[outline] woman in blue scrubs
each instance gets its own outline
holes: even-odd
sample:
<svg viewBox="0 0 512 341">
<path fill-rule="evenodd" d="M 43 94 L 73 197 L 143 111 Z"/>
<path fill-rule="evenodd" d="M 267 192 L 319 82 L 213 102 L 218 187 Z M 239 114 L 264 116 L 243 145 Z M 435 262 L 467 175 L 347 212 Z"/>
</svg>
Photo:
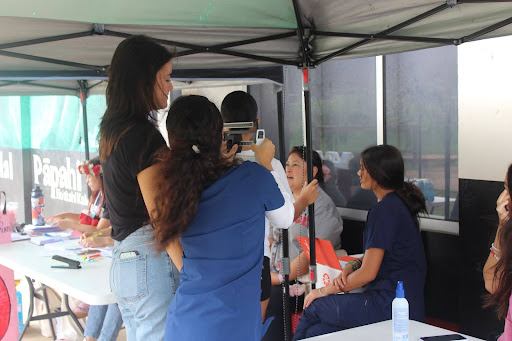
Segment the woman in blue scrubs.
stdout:
<svg viewBox="0 0 512 341">
<path fill-rule="evenodd" d="M 366 149 L 361 155 L 359 176 L 362 189 L 373 191 L 379 201 L 369 210 L 364 235 L 364 255 L 359 259 L 348 263 L 331 286 L 313 290 L 305 299 L 305 309 L 297 327 L 294 340 L 298 340 L 350 328 L 391 319 L 391 303 L 394 298 L 397 281 L 403 281 L 406 298 L 409 302 L 410 320 L 425 321 L 424 300 L 424 288 L 426 273 L 426 262 L 419 228 L 418 213 L 426 213 L 425 201 L 421 191 L 411 184 L 404 181 L 404 164 L 400 152 L 394 146 L 382 145 Z M 349 293 L 364 286 L 365 290 L 361 293 Z M 345 294 L 335 295 L 341 292 Z"/>
<path fill-rule="evenodd" d="M 221 151 L 222 141 L 223 119 L 215 105 L 202 96 L 184 96 L 174 101 L 170 108 L 166 124 L 169 136 L 170 151 L 163 151 L 159 184 L 156 195 L 156 210 L 152 212 L 157 244 L 162 250 L 179 238 L 183 249 L 180 284 L 168 312 L 166 324 L 165 340 L 261 340 L 265 329 L 262 324 L 260 299 L 261 287 L 261 272 L 264 254 L 265 216 L 275 227 L 286 228 L 293 222 L 294 209 L 293 204 L 281 194 L 279 179 L 270 165 L 276 148 L 266 139 L 262 146 L 252 145 L 259 164 L 248 161 L 242 163 Z"/>
</svg>

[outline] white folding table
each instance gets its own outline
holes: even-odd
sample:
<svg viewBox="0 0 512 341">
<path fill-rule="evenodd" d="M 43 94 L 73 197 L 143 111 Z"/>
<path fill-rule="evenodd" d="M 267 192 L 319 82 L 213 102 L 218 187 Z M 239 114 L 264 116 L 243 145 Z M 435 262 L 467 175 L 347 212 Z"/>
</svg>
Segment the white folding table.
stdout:
<svg viewBox="0 0 512 341">
<path fill-rule="evenodd" d="M 337 341 L 341 340 L 346 341 L 371 341 L 380 340 L 384 341 L 388 340 L 392 341 L 392 320 L 381 322 L 359 327 L 320 336 L 309 338 L 306 340 L 317 341 Z M 409 341 L 420 341 L 420 337 L 454 334 L 455 332 L 415 321 L 410 321 L 409 326 Z M 466 337 L 468 341 L 482 341 L 480 339 L 461 334 Z"/>
<path fill-rule="evenodd" d="M 66 265 L 52 260 L 51 254 L 56 254 L 79 260 L 78 256 L 74 257 L 67 255 L 62 252 L 48 250 L 42 246 L 38 246 L 26 241 L 20 241 L 0 245 L 0 264 L 13 270 L 17 273 L 22 274 L 27 278 L 31 295 L 29 313 L 25 326 L 19 337 L 20 341 L 30 321 L 56 318 L 60 316 L 70 315 L 82 331 L 82 327 L 70 309 L 68 301 L 68 295 L 91 305 L 104 305 L 116 303 L 110 289 L 109 279 L 111 259 L 103 257 L 97 258 L 90 262 L 81 262 L 81 269 L 50 268 L 54 265 Z M 63 293 L 67 311 L 51 313 L 37 316 L 33 316 L 33 303 L 35 291 L 32 279 Z M 45 286 L 42 290 L 45 302 L 48 309 Z M 54 337 L 53 324 L 50 323 Z"/>
</svg>

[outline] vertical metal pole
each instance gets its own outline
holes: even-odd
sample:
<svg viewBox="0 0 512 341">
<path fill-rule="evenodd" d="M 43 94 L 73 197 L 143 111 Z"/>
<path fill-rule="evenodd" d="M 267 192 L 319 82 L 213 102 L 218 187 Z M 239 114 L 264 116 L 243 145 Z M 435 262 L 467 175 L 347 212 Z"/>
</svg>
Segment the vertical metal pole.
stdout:
<svg viewBox="0 0 512 341">
<path fill-rule="evenodd" d="M 387 143 L 387 102 L 386 83 L 387 79 L 386 78 L 387 73 L 386 72 L 386 56 L 382 56 L 382 113 L 383 111 L 382 124 L 383 129 L 382 134 L 383 138 L 383 142 L 382 144 L 386 145 Z"/>
<path fill-rule="evenodd" d="M 284 91 L 282 88 L 281 91 L 277 92 L 276 97 L 277 95 L 277 100 L 278 122 L 278 128 L 279 150 L 279 154 L 280 160 L 284 167 L 286 163 L 286 150 L 285 141 L 284 118 L 284 111 L 283 109 Z"/>
<path fill-rule="evenodd" d="M 81 101 L 83 117 L 84 140 L 85 158 L 87 160 L 89 160 L 90 156 L 89 151 L 88 130 L 87 113 L 87 98 L 88 96 L 87 81 L 83 80 L 84 81 L 78 81 L 80 90 L 79 96 Z"/>
<path fill-rule="evenodd" d="M 85 156 L 85 160 L 89 160 L 90 158 L 89 148 L 88 133 L 87 109 L 87 100 L 88 94 L 87 81 L 83 80 L 82 81 L 78 81 L 80 90 L 79 94 L 81 102 L 82 108 L 83 124 L 84 142 Z M 88 195 L 89 198 L 91 194 L 89 186 L 86 186 Z"/>
<path fill-rule="evenodd" d="M 281 267 L 283 267 L 284 281 L 284 301 L 283 299 L 284 308 L 283 320 L 285 331 L 285 341 L 290 341 L 292 333 L 291 332 L 291 311 L 289 295 L 289 286 L 290 282 L 289 277 L 290 272 L 289 249 L 289 244 L 288 242 L 289 238 L 288 229 L 282 229 L 283 257 L 281 263 Z"/>
<path fill-rule="evenodd" d="M 422 113 L 420 110 L 418 120 L 418 132 L 417 130 L 418 138 L 418 178 L 422 178 Z"/>
<path fill-rule="evenodd" d="M 20 121 L 21 125 L 22 159 L 23 187 L 24 209 L 24 218 L 25 223 L 30 224 L 32 223 L 31 207 L 31 191 L 34 183 L 33 162 L 31 138 L 31 125 L 30 96 L 24 96 L 20 98 L 20 114 L 21 116 Z"/>
<path fill-rule="evenodd" d="M 445 196 L 444 211 L 444 215 L 445 219 L 448 219 L 450 215 L 450 211 L 449 207 L 450 203 L 449 198 L 450 200 L 450 179 L 451 157 L 451 153 L 450 149 L 451 141 L 451 113 L 449 110 L 446 115 L 445 136 L 445 163 L 444 161 L 445 167 Z"/>
<path fill-rule="evenodd" d="M 381 145 L 385 144 L 385 124 L 384 120 L 385 116 L 385 79 L 383 67 L 384 63 L 384 56 L 378 56 L 374 59 L 376 59 L 376 127 L 377 145 Z"/>
<path fill-rule="evenodd" d="M 289 286 L 290 282 L 289 277 L 290 272 L 289 249 L 289 234 L 287 229 L 280 230 L 282 234 L 283 258 L 281 265 L 283 268 L 284 280 L 283 319 L 285 334 L 287 341 L 291 340 L 292 331 L 291 324 L 291 310 L 289 297 Z M 281 163 L 285 166 L 286 160 L 286 147 L 285 142 L 284 119 L 285 110 L 284 103 L 285 90 L 286 85 L 284 80 L 283 86 L 280 91 L 276 93 L 277 99 L 279 145 L 279 154 Z M 286 72 L 286 67 L 282 67 L 282 73 Z M 286 76 L 284 74 L 282 79 L 286 80 Z"/>
<path fill-rule="evenodd" d="M 304 129 L 303 133 L 305 138 L 304 143 L 306 151 L 307 169 L 308 182 L 313 180 L 313 166 L 312 159 L 313 155 L 312 150 L 312 133 L 311 110 L 311 104 L 308 69 L 303 69 L 303 115 Z M 309 234 L 310 242 L 310 274 L 312 282 L 312 288 L 315 289 L 316 277 L 316 258 L 315 235 L 315 224 L 314 203 L 308 207 Z"/>
</svg>

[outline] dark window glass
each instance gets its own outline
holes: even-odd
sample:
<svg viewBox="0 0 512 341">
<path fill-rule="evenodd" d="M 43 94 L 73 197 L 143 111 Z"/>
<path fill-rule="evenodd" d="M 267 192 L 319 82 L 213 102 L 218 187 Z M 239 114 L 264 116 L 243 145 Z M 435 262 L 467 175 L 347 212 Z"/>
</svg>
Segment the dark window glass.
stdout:
<svg viewBox="0 0 512 341">
<path fill-rule="evenodd" d="M 455 204 L 458 192 L 458 108 L 457 51 L 456 47 L 441 47 L 386 56 L 384 60 L 385 80 L 385 126 L 387 143 L 395 146 L 400 149 L 403 155 L 406 169 L 406 176 L 418 184 L 426 196 L 430 217 L 458 220 L 458 210 Z"/>
</svg>

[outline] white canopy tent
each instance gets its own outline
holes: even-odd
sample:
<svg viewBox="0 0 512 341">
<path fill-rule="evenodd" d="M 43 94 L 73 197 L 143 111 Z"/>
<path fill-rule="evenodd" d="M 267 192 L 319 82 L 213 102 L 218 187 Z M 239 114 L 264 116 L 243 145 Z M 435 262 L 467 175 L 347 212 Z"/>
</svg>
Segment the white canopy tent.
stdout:
<svg viewBox="0 0 512 341">
<path fill-rule="evenodd" d="M 445 1 L 419 0 L 377 0 L 371 1 L 349 0 L 262 0 L 258 1 L 236 0 L 152 0 L 144 2 L 133 0 L 90 0 L 86 3 L 63 0 L 42 1 L 36 0 L 3 0 L 0 7 L 0 94 L 83 94 L 100 90 L 108 76 L 108 66 L 114 51 L 120 41 L 134 34 L 145 34 L 158 40 L 161 44 L 176 47 L 177 58 L 174 63 L 173 79 L 188 84 L 213 78 L 223 81 L 242 78 L 258 82 L 265 77 L 279 83 L 279 78 L 266 77 L 262 67 L 286 65 L 307 69 L 333 58 L 353 58 L 388 54 L 446 45 L 457 45 L 470 41 L 512 34 L 512 1 L 449 0 Z M 305 132 L 307 152 L 311 156 L 311 130 L 309 93 L 306 76 L 304 91 Z M 314 215 L 310 214 L 310 237 L 314 240 Z M 315 257 L 314 243 L 311 243 L 311 264 L 314 271 Z M 312 164 L 308 161 L 308 176 L 312 179 Z M 282 118 L 279 122 L 282 131 Z"/>
<path fill-rule="evenodd" d="M 0 92 L 11 82 L 49 79 L 94 79 L 107 77 L 107 71 L 113 52 L 121 40 L 133 34 L 145 34 L 160 40 L 162 44 L 176 47 L 178 57 L 175 70 L 234 68 L 242 68 L 280 64 L 313 67 L 331 58 L 351 58 L 389 54 L 443 45 L 458 44 L 473 40 L 512 34 L 512 1 L 450 0 L 446 1 L 414 0 L 337 1 L 333 0 L 262 0 L 257 2 L 234 0 L 197 0 L 181 1 L 154 0 L 147 2 L 132 0 L 91 0 L 86 3 L 58 0 L 47 2 L 35 0 L 5 0 L 0 5 L 0 65 Z"/>
</svg>

